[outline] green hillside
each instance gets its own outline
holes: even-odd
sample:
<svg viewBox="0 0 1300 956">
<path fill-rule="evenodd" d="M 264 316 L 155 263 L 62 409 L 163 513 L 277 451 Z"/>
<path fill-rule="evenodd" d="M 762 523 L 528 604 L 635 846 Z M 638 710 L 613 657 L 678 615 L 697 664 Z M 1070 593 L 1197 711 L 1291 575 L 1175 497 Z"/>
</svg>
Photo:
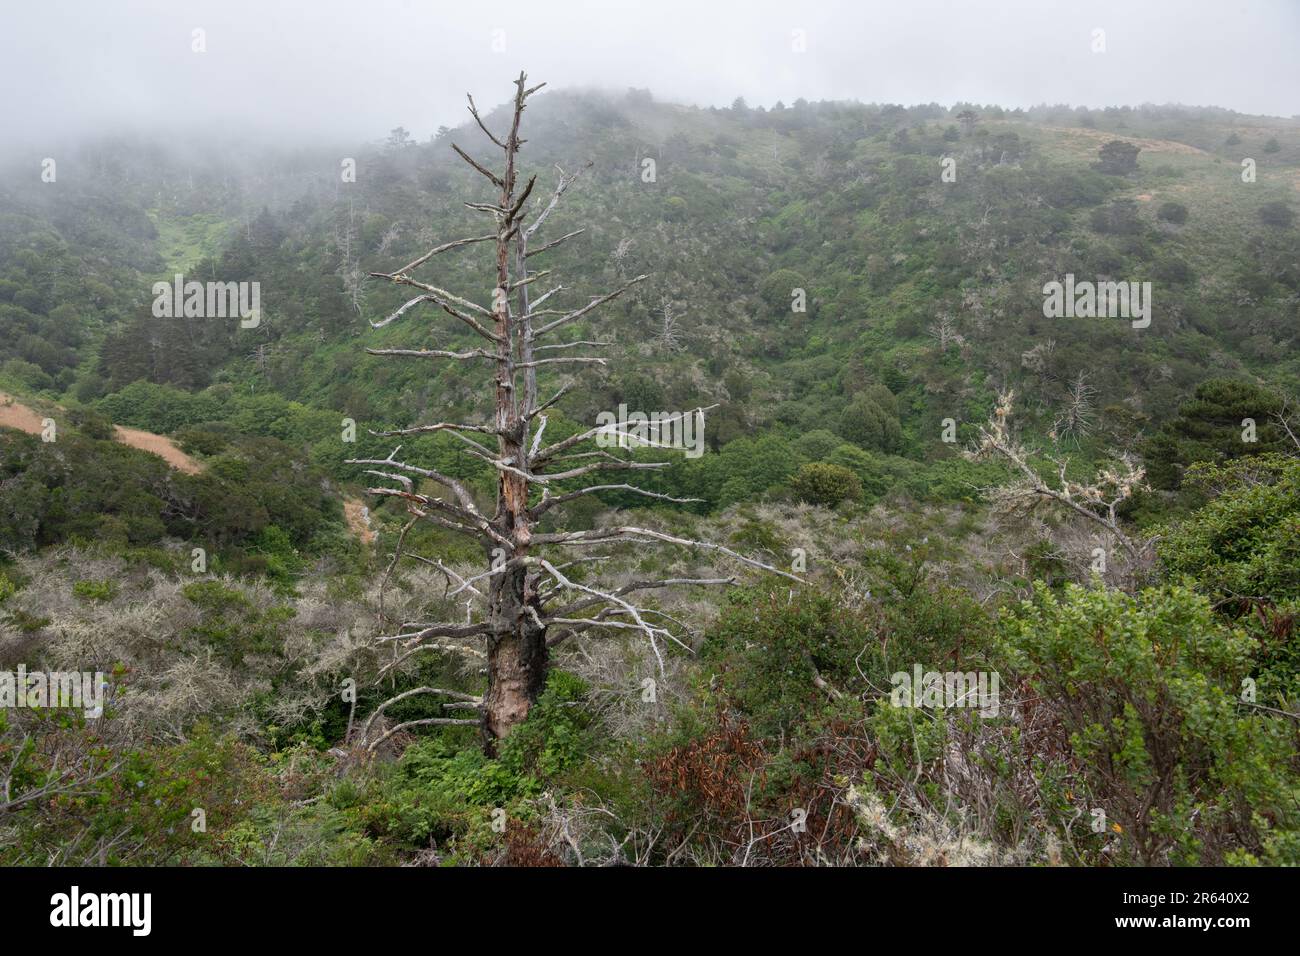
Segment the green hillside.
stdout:
<svg viewBox="0 0 1300 956">
<path fill-rule="evenodd" d="M 58 440 L 0 425 L 0 668 L 93 662 L 115 686 L 110 725 L 0 710 L 0 759 L 28 791 L 50 784 L 70 758 L 83 788 L 57 799 L 0 805 L 0 863 L 215 864 L 614 863 L 702 864 L 769 863 L 1208 865 L 1300 862 L 1296 615 L 1300 610 L 1300 232 L 1300 121 L 1178 106 L 1103 109 L 817 103 L 697 110 L 628 93 L 543 92 L 528 104 L 521 158 L 540 212 L 563 172 L 580 173 L 535 244 L 585 230 L 545 256 L 532 293 L 563 313 L 649 275 L 555 336 L 558 345 L 599 340 L 603 365 L 539 367 L 540 395 L 567 388 L 545 419 L 548 445 L 593 428 L 602 413 L 707 411 L 699 457 L 635 448 L 627 461 L 674 460 L 580 499 L 583 477 L 555 479 L 539 535 L 632 526 L 644 536 L 596 546 L 566 572 L 575 595 L 650 579 L 709 579 L 722 586 L 658 591 L 645 601 L 674 639 L 651 643 L 575 598 L 544 687 L 523 724 L 494 745 L 448 716 L 485 692 L 486 656 L 450 636 L 416 655 L 408 630 L 479 614 L 468 598 L 494 557 L 451 525 L 412 521 L 411 498 L 367 494 L 390 452 L 430 470 L 407 494 L 442 495 L 451 478 L 490 516 L 501 470 L 449 431 L 380 436 L 411 425 L 492 420 L 490 365 L 367 354 L 367 349 L 474 351 L 483 337 L 429 302 L 376 329 L 414 293 L 380 278 L 445 241 L 480 235 L 492 190 L 451 148 L 482 157 L 491 146 L 472 122 L 421 141 L 399 128 L 383 143 L 239 150 L 120 137 L 82 145 L 48 184 L 17 168 L 0 177 L 0 390 L 57 421 Z M 891 682 L 918 667 L 1001 676 L 999 716 L 960 706 L 892 706 Z M 259 283 L 258 319 L 156 315 L 154 285 L 180 274 L 200 282 Z M 1075 280 L 1150 284 L 1150 317 L 1048 317 L 1044 286 Z M 494 293 L 492 242 L 455 249 L 418 268 L 423 281 L 485 307 Z M 167 436 L 199 465 L 191 475 L 113 437 L 117 425 Z M 716 543 L 660 552 L 644 535 Z M 212 829 L 200 836 L 186 822 L 201 804 Z M 493 812 L 522 823 L 501 841 Z M 502 106 L 482 118 L 499 131 L 510 117 Z M 803 809 L 810 837 L 784 825 Z"/>
</svg>

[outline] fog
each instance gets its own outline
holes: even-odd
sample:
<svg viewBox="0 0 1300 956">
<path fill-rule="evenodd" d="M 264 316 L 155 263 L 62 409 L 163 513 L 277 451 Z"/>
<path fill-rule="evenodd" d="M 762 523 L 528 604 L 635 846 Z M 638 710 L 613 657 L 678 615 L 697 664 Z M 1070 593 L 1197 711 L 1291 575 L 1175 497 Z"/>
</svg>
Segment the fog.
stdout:
<svg viewBox="0 0 1300 956">
<path fill-rule="evenodd" d="M 1300 5 L 1291 0 L 1167 0 L 962 2 L 833 0 L 717 2 L 443 2 L 439 0 L 195 0 L 48 0 L 21 4 L 9 0 L 0 16 L 0 129 L 9 148 L 34 149 L 110 131 L 140 130 L 193 139 L 217 139 L 237 148 L 245 138 L 376 139 L 400 124 L 423 140 L 439 126 L 463 123 L 466 90 L 486 109 L 504 101 L 520 68 L 552 87 L 650 88 L 658 99 L 701 105 L 727 105 L 740 95 L 752 106 L 804 98 L 913 103 L 966 101 L 1015 107 L 1046 103 L 1097 106 L 1173 102 L 1284 116 L 1300 114 Z M 1095 52 L 1096 30 L 1104 31 L 1104 52 Z"/>
</svg>

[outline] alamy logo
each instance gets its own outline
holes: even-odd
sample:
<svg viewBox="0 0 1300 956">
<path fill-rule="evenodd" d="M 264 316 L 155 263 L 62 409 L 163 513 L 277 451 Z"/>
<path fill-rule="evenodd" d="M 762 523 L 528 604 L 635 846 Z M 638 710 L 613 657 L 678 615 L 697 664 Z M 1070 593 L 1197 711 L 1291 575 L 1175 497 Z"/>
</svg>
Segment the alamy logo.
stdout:
<svg viewBox="0 0 1300 956">
<path fill-rule="evenodd" d="M 148 936 L 151 931 L 151 893 L 81 893 L 78 886 L 73 885 L 70 893 L 58 893 L 51 897 L 50 925 L 56 927 L 130 927 L 136 937 Z"/>
<path fill-rule="evenodd" d="M 627 448 L 641 445 L 685 451 L 687 458 L 699 458 L 704 452 L 704 409 L 698 408 L 693 411 L 680 413 L 656 412 L 648 414 L 637 411 L 629 412 L 626 403 L 619 405 L 617 412 L 602 412 L 597 415 L 597 446 Z"/>
<path fill-rule="evenodd" d="M 0 671 L 0 708 L 65 708 L 84 709 L 87 718 L 99 718 L 103 712 L 103 691 L 106 686 L 103 673 L 51 671 L 47 672 L 36 671 L 28 672 L 25 665 L 19 664 L 17 671 Z"/>
<path fill-rule="evenodd" d="M 997 717 L 1000 709 L 999 692 L 1000 676 L 998 672 L 951 672 L 923 671 L 920 664 L 915 664 L 912 673 L 898 672 L 891 675 L 891 702 L 894 707 L 969 708 L 979 707 L 980 717 Z"/>
<path fill-rule="evenodd" d="M 198 318 L 240 318 L 240 328 L 256 328 L 260 323 L 260 282 L 200 282 L 196 280 L 185 281 L 183 274 L 176 274 L 173 283 L 155 282 L 152 287 L 154 298 L 152 313 L 155 318 L 193 317 Z"/>
<path fill-rule="evenodd" d="M 1075 281 L 1074 274 L 1066 274 L 1064 283 L 1057 281 L 1048 282 L 1043 287 L 1044 300 L 1043 313 L 1046 318 L 1084 318 L 1099 317 L 1132 319 L 1131 326 L 1136 329 L 1146 328 L 1151 324 L 1152 282 L 1109 282 Z"/>
</svg>

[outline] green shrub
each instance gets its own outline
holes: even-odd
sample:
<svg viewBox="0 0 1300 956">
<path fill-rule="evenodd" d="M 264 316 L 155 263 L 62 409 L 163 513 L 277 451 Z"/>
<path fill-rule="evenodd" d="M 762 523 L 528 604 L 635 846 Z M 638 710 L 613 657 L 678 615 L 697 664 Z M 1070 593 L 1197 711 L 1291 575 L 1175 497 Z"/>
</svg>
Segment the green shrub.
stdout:
<svg viewBox="0 0 1300 956">
<path fill-rule="evenodd" d="M 837 448 L 842 444 L 842 439 L 834 433 L 826 429 L 815 429 L 801 435 L 795 440 L 794 445 L 796 452 L 810 461 L 823 461 Z"/>
<path fill-rule="evenodd" d="M 792 480 L 791 487 L 794 494 L 800 500 L 819 505 L 833 506 L 844 500 L 857 501 L 863 496 L 862 484 L 853 471 L 839 465 L 820 462 L 804 464 Z"/>
<path fill-rule="evenodd" d="M 1267 225 L 1278 228 L 1290 228 L 1295 219 L 1295 213 L 1285 201 L 1272 201 L 1261 206 L 1258 211 L 1259 220 Z"/>
<path fill-rule="evenodd" d="M 1260 642 L 1256 672 L 1260 700 L 1288 710 L 1300 687 L 1300 646 L 1296 646 L 1300 613 L 1300 460 L 1275 454 L 1236 460 L 1223 465 L 1200 463 L 1188 469 L 1186 483 L 1194 489 L 1218 492 L 1214 498 L 1188 518 L 1156 528 L 1162 565 L 1170 576 L 1185 579 L 1212 600 L 1221 618 L 1247 629 Z"/>
<path fill-rule="evenodd" d="M 109 580 L 98 581 L 88 580 L 82 580 L 74 583 L 72 592 L 78 597 L 88 601 L 110 601 L 118 594 L 118 587 L 115 581 Z"/>
<path fill-rule="evenodd" d="M 62 777 L 66 781 L 69 770 L 48 759 L 57 736 L 67 748 L 85 747 L 86 762 L 74 769 L 83 782 L 54 797 L 25 803 L 16 813 L 20 823 L 0 852 L 0 863 L 7 865 L 48 865 L 54 859 L 64 864 L 153 865 L 229 864 L 259 861 L 246 844 L 231 838 L 255 811 L 273 814 L 279 796 L 257 753 L 230 735 L 219 735 L 204 724 L 193 728 L 187 741 L 174 744 L 148 744 L 116 754 L 104 746 L 84 720 L 61 717 L 43 722 L 43 745 L 25 748 L 11 769 L 19 786 L 35 788 Z"/>
<path fill-rule="evenodd" d="M 592 714 L 586 705 L 587 684 L 568 672 L 552 670 L 545 689 L 526 720 L 500 743 L 497 758 L 486 756 L 477 738 L 447 730 L 422 737 L 406 748 L 398 762 L 363 790 L 355 787 L 335 788 L 329 800 L 370 837 L 409 850 L 425 848 L 433 840 L 460 860 L 474 860 L 485 848 L 500 843 L 500 836 L 492 830 L 493 812 L 505 812 L 509 828 L 525 823 L 536 812 L 528 801 L 588 761 L 596 741 Z"/>
<path fill-rule="evenodd" d="M 783 552 L 785 548 L 784 543 L 776 531 L 769 525 L 756 520 L 746 520 L 744 524 L 731 536 L 730 543 L 735 546 L 746 549 L 751 552 L 766 551 L 772 554 L 778 554 Z"/>
<path fill-rule="evenodd" d="M 114 428 L 112 422 L 106 417 L 94 409 L 86 407 L 77 407 L 69 410 L 68 415 L 70 422 L 81 431 L 86 437 L 99 440 L 111 440 L 114 436 Z"/>
<path fill-rule="evenodd" d="M 816 714 L 828 703 L 829 695 L 817 682 L 825 681 L 847 694 L 860 681 L 853 660 L 865 647 L 877 645 L 868 617 L 846 608 L 830 596 L 805 589 L 767 591 L 761 588 L 733 590 L 718 621 L 707 632 L 703 655 L 722 669 L 720 684 L 761 736 L 781 736 Z"/>
<path fill-rule="evenodd" d="M 902 432 L 892 398 L 882 386 L 875 390 L 858 395 L 842 412 L 838 425 L 838 433 L 849 441 L 869 450 L 888 452 L 898 451 L 902 445 Z"/>
<path fill-rule="evenodd" d="M 1160 220 L 1176 224 L 1182 224 L 1186 222 L 1188 215 L 1188 211 L 1186 206 L 1180 203 L 1171 201 L 1162 203 L 1157 210 L 1157 215 Z"/>
<path fill-rule="evenodd" d="M 499 746 L 499 759 L 502 766 L 519 777 L 530 776 L 542 781 L 549 781 L 581 764 L 596 741 L 592 733 L 592 716 L 586 705 L 589 686 L 580 678 L 563 670 L 554 669 L 548 674 L 546 688 L 530 711 L 527 720 L 513 731 Z"/>
<path fill-rule="evenodd" d="M 179 428 L 174 435 L 180 448 L 187 453 L 208 456 L 218 455 L 227 450 L 231 443 L 232 436 L 227 433 L 229 429 L 225 426 L 194 426 L 189 425 Z"/>
<path fill-rule="evenodd" d="M 1249 709 L 1238 698 L 1257 645 L 1242 632 L 1222 626 L 1207 600 L 1182 586 L 1148 590 L 1137 596 L 1069 584 L 1060 598 L 1039 584 L 1033 602 L 1024 602 L 1003 622 L 1003 650 L 1012 669 L 1029 681 L 1032 693 L 1050 709 L 1068 734 L 1073 759 L 1088 787 L 1086 809 L 1101 808 L 1117 836 L 1112 858 L 1144 865 L 1215 863 L 1272 857 L 1295 849 L 1293 832 L 1300 821 L 1296 805 L 1297 788 L 1287 769 L 1296 735 L 1289 723 Z"/>
</svg>

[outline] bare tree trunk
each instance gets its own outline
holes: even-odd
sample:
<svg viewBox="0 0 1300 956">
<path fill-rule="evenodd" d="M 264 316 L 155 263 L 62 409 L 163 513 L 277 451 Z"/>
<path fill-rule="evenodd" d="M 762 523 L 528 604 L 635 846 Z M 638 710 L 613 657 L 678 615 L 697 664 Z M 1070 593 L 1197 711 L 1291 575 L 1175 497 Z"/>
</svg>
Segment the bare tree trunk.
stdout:
<svg viewBox="0 0 1300 956">
<path fill-rule="evenodd" d="M 527 715 L 544 688 L 548 660 L 545 628 L 537 625 L 536 595 L 529 593 L 533 586 L 525 567 L 501 573 L 494 581 L 490 595 L 490 618 L 504 630 L 492 640 L 488 652 L 488 688 L 484 698 L 484 723 L 485 745 L 491 750 L 495 740 L 506 737 Z"/>
<path fill-rule="evenodd" d="M 362 732 L 362 743 L 372 749 L 408 726 L 478 725 L 488 752 L 524 720 L 545 686 L 549 646 L 574 634 L 630 628 L 645 635 L 658 657 L 662 641 L 685 646 L 670 630 L 627 600 L 630 592 L 674 586 L 727 584 L 732 578 L 638 580 L 609 592 L 570 579 L 549 559 L 569 548 L 632 540 L 706 549 L 792 580 L 800 579 L 720 546 L 627 526 L 579 532 L 534 533 L 545 512 L 570 500 L 614 489 L 679 503 L 696 500 L 673 498 L 624 483 L 601 483 L 556 495 L 551 484 L 605 472 L 663 468 L 670 463 L 640 461 L 599 450 L 580 452 L 577 446 L 594 442 L 600 426 L 543 447 L 547 410 L 568 390 L 567 383 L 548 401 L 538 404 L 538 366 L 556 370 L 566 365 L 607 364 L 605 359 L 567 351 L 578 346 L 606 347 L 607 341 L 572 341 L 536 346 L 535 341 L 586 316 L 648 277 L 640 275 L 619 288 L 573 308 L 541 308 L 563 285 L 532 298 L 528 285 L 549 275 L 549 270 L 529 270 L 528 261 L 586 231 L 577 229 L 530 250 L 528 243 L 577 176 L 562 171 L 549 201 L 525 227 L 526 205 L 536 181 L 533 177 L 516 193 L 520 122 L 526 99 L 542 87 L 526 88 L 523 73 L 517 78 L 510 131 L 502 140 L 486 128 L 470 97 L 470 112 L 487 137 L 504 155 L 504 168 L 498 175 L 453 144 L 456 153 L 497 188 L 497 203 L 465 203 L 495 219 L 494 232 L 445 242 L 395 271 L 371 275 L 421 292 L 373 327 L 387 326 L 421 303 L 433 303 L 468 326 L 488 344 L 474 349 L 366 349 L 373 354 L 433 359 L 484 360 L 493 363 L 494 415 L 491 424 L 441 422 L 375 433 L 394 436 L 448 432 L 470 446 L 470 454 L 497 469 L 497 496 L 491 516 L 484 514 L 462 481 L 396 457 L 401 445 L 384 459 L 352 459 L 352 463 L 374 466 L 366 472 L 397 485 L 369 488 L 371 494 L 399 498 L 413 517 L 479 540 L 489 559 L 489 570 L 466 580 L 435 559 L 417 556 L 455 578 L 471 609 L 464 622 L 425 624 L 382 638 L 404 649 L 384 670 L 397 666 L 420 650 L 457 650 L 486 658 L 488 686 L 481 698 L 446 688 L 420 687 L 402 692 L 377 707 Z M 437 254 L 487 241 L 494 243 L 496 275 L 490 309 L 411 275 Z M 443 708 L 477 710 L 478 718 L 428 717 L 397 724 L 372 742 L 368 733 L 388 705 L 421 693 L 448 698 Z M 432 481 L 451 491 L 446 497 L 422 493 L 415 482 Z M 483 638 L 486 653 L 450 641 Z M 390 573 L 403 556 L 404 530 L 389 566 Z M 475 599 L 482 603 L 477 618 L 472 609 Z"/>
<path fill-rule="evenodd" d="M 526 452 L 527 426 L 515 385 L 516 346 L 523 352 L 521 331 L 513 327 L 514 320 L 524 321 L 526 310 L 512 316 L 510 305 L 512 260 L 520 272 L 518 279 L 525 278 L 525 255 L 517 246 L 521 242 L 519 221 L 510 212 L 523 202 L 515 197 L 518 134 L 526 93 L 523 75 L 518 78 L 512 125 L 504 144 L 505 164 L 498 207 L 508 213 L 497 217 L 496 257 L 497 281 L 493 304 L 497 336 L 496 423 L 500 461 L 511 463 L 514 470 L 499 470 L 495 523 L 510 543 L 509 560 L 491 582 L 488 617 L 493 626 L 488 653 L 488 690 L 484 697 L 484 738 L 490 750 L 493 740 L 502 738 L 527 717 L 545 682 L 546 661 L 545 633 L 534 597 L 530 604 L 529 568 L 525 563 L 531 541 L 531 520 L 528 514 L 529 487 Z M 520 303 L 526 302 L 526 293 L 520 295 Z M 532 190 L 530 181 L 524 195 Z"/>
</svg>

